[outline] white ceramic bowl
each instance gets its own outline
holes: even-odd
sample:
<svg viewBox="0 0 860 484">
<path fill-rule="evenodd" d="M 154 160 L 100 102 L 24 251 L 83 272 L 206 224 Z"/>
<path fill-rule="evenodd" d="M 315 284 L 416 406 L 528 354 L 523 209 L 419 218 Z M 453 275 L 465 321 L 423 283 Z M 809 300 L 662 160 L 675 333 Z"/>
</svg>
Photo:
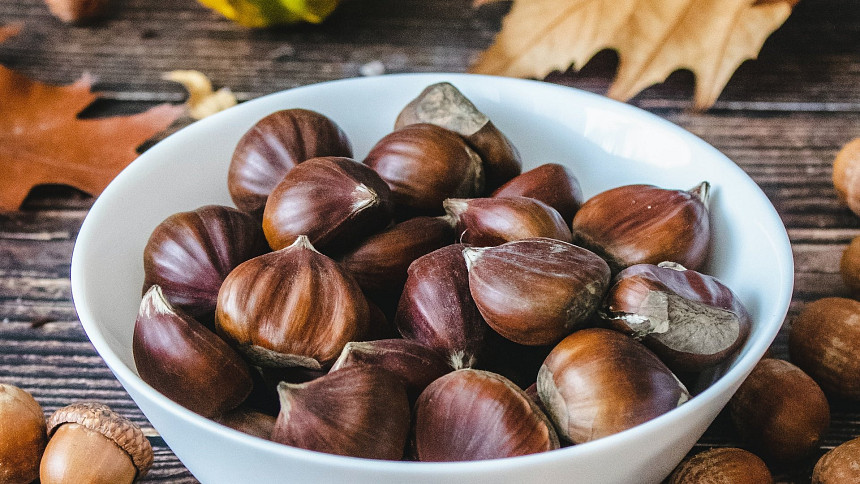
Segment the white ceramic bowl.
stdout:
<svg viewBox="0 0 860 484">
<path fill-rule="evenodd" d="M 658 483 L 682 459 L 729 399 L 777 334 L 789 305 L 793 281 L 793 263 L 788 237 L 777 213 L 757 185 L 730 160 L 697 137 L 644 111 L 591 94 L 542 82 L 456 74 L 413 74 L 351 79 L 302 87 L 253 100 L 191 125 L 149 149 L 115 179 L 94 204 L 79 233 L 72 260 L 72 292 L 80 320 L 98 352 L 177 456 L 198 479 L 206 483 L 279 482 L 423 483 L 436 482 L 501 483 L 549 482 Z M 196 415 L 161 395 L 137 377 L 130 344 L 143 281 L 142 250 L 152 229 L 167 216 L 211 203 L 231 205 L 226 183 L 229 160 L 239 137 L 258 120 L 275 110 L 300 107 L 315 110 L 332 118 L 346 131 L 354 145 L 356 159 L 361 160 L 375 142 L 390 131 L 398 111 L 428 84 L 448 80 L 465 93 L 520 149 L 527 169 L 550 161 L 567 165 L 579 179 L 586 197 L 621 184 L 650 183 L 669 188 L 689 188 L 706 179 L 712 183 L 713 250 L 706 271 L 718 277 L 740 296 L 755 320 L 750 339 L 722 377 L 702 393 L 675 410 L 635 428 L 596 441 L 541 454 L 499 460 L 457 463 L 389 462 L 342 457 L 293 448 L 245 435 Z"/>
</svg>

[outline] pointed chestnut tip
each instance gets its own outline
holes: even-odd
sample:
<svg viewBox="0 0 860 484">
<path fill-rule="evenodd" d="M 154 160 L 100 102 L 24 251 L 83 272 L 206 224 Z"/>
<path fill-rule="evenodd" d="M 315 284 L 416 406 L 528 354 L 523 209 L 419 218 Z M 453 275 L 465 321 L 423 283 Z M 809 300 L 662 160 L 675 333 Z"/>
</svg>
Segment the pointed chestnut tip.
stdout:
<svg viewBox="0 0 860 484">
<path fill-rule="evenodd" d="M 319 252 L 313 245 L 307 235 L 299 235 L 293 243 L 285 248 L 284 250 L 299 249 L 308 249 L 313 251 L 319 254 Z"/>
<path fill-rule="evenodd" d="M 363 183 L 359 183 L 352 192 L 353 199 L 352 208 L 353 212 L 358 212 L 367 208 L 373 207 L 381 204 L 381 200 L 377 192 Z"/>
<path fill-rule="evenodd" d="M 709 202 L 711 185 L 708 181 L 704 181 L 687 191 L 697 197 L 707 208 Z"/>
<path fill-rule="evenodd" d="M 681 272 L 688 270 L 686 267 L 676 262 L 670 261 L 664 261 L 657 264 L 657 267 L 670 269 Z"/>
<path fill-rule="evenodd" d="M 157 284 L 154 284 L 147 290 L 142 299 L 139 312 L 141 314 L 148 318 L 154 315 L 175 314 L 176 312 L 174 308 L 164 296 L 161 286 Z"/>
<path fill-rule="evenodd" d="M 472 267 L 475 263 L 489 247 L 465 247 L 462 252 L 464 258 L 466 263 L 467 270 L 471 271 Z"/>
<path fill-rule="evenodd" d="M 468 209 L 469 203 L 469 199 L 457 198 L 448 198 L 443 201 L 443 206 L 449 218 L 455 222 L 458 222 L 461 215 L 463 213 Z"/>
</svg>

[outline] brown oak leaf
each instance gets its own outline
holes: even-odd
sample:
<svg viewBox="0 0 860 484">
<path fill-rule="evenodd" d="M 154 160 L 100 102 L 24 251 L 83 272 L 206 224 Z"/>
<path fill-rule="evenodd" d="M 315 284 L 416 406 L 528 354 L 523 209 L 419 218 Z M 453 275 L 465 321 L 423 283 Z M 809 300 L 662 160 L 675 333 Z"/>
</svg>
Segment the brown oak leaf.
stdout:
<svg viewBox="0 0 860 484">
<path fill-rule="evenodd" d="M 78 119 L 78 113 L 97 99 L 99 95 L 91 91 L 91 79 L 86 75 L 72 85 L 56 86 L 34 81 L 0 65 L 0 211 L 17 210 L 33 186 L 44 184 L 60 184 L 71 185 L 92 195 L 98 195 L 118 173 L 137 157 L 136 147 L 170 125 L 184 112 L 184 106 L 160 105 L 138 114 L 91 119 Z"/>
<path fill-rule="evenodd" d="M 515 0 L 493 45 L 483 52 L 472 68 L 471 72 L 519 77 L 543 77 L 554 70 L 566 70 L 570 65 L 580 69 L 596 53 L 607 48 L 615 49 L 620 57 L 616 77 L 607 94 L 614 99 L 627 100 L 648 86 L 661 82 L 676 69 L 690 69 L 696 76 L 695 109 L 706 109 L 713 104 L 733 73 L 742 62 L 756 57 L 764 42 L 789 16 L 797 0 Z M 476 6 L 492 0 L 476 0 Z"/>
</svg>

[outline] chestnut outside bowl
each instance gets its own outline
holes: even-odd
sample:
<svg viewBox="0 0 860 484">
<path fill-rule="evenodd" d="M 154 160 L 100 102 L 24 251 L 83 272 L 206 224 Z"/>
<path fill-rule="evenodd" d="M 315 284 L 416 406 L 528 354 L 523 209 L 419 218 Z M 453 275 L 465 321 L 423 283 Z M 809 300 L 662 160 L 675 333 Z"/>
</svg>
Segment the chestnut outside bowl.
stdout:
<svg viewBox="0 0 860 484">
<path fill-rule="evenodd" d="M 409 74 L 341 80 L 298 88 L 256 99 L 192 124 L 147 150 L 112 182 L 94 204 L 78 235 L 71 266 L 72 288 L 78 315 L 95 348 L 176 455 L 199 480 L 206 483 L 274 482 L 428 483 L 439 482 L 497 483 L 510 482 L 657 483 L 672 471 L 710 424 L 774 339 L 786 314 L 793 287 L 793 262 L 788 238 L 780 218 L 761 190 L 739 167 L 707 143 L 680 128 L 642 110 L 589 93 L 543 82 L 460 74 Z M 668 188 L 688 189 L 707 179 L 712 185 L 712 252 L 705 271 L 721 279 L 741 297 L 754 319 L 750 338 L 736 359 L 718 371 L 715 383 L 683 405 L 638 427 L 592 442 L 540 454 L 496 460 L 456 463 L 391 462 L 329 455 L 273 443 L 229 429 L 179 406 L 144 383 L 136 373 L 132 355 L 132 334 L 143 282 L 142 251 L 152 229 L 167 216 L 208 204 L 232 205 L 226 183 L 229 160 L 238 140 L 258 119 L 279 109 L 308 108 L 329 116 L 345 130 L 354 145 L 356 159 L 361 160 L 377 140 L 391 131 L 397 113 L 427 85 L 448 80 L 465 93 L 521 149 L 526 169 L 548 162 L 564 163 L 579 179 L 586 197 L 622 184 L 649 183 Z"/>
</svg>

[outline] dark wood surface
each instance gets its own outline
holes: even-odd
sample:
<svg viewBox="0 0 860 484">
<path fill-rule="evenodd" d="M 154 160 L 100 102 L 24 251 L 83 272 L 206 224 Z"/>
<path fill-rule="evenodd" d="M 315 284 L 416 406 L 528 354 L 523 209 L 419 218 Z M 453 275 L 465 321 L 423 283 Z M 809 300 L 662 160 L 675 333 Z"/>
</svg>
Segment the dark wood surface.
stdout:
<svg viewBox="0 0 860 484">
<path fill-rule="evenodd" d="M 200 69 L 218 86 L 228 86 L 243 100 L 313 82 L 357 76 L 366 63 L 380 60 L 388 72 L 465 71 L 478 52 L 491 42 L 509 5 L 503 2 L 474 10 L 467 0 L 347 0 L 323 26 L 303 26 L 254 31 L 241 28 L 191 1 L 117 0 L 108 18 L 85 27 L 66 26 L 50 16 L 41 0 L 0 0 L 0 23 L 23 22 L 22 34 L 0 45 L 0 63 L 35 79 L 65 85 L 89 71 L 105 97 L 85 112 L 85 116 L 136 112 L 159 102 L 181 102 L 186 94 L 177 85 L 161 80 L 162 73 L 176 69 Z M 860 4 L 854 0 L 802 0 L 787 23 L 766 42 L 758 60 L 746 62 L 737 71 L 713 109 L 705 113 L 689 112 L 693 75 L 679 71 L 631 101 L 699 135 L 736 161 L 764 190 L 784 220 L 793 246 L 796 265 L 795 293 L 784 328 L 772 346 L 775 356 L 786 357 L 786 336 L 793 317 L 808 302 L 826 296 L 848 296 L 838 273 L 839 259 L 848 242 L 860 233 L 860 219 L 838 203 L 831 182 L 831 165 L 838 148 L 860 134 Z M 69 263 L 77 232 L 94 199 L 71 188 L 43 187 L 33 191 L 20 211 L 0 214 L 0 380 L 29 390 L 48 412 L 81 398 L 103 401 L 145 428 L 156 450 L 156 464 L 145 482 L 196 482 L 157 435 L 94 350 L 78 322 L 70 292 Z M 552 73 L 546 81 L 604 93 L 615 70 L 616 55 L 608 51 L 599 54 L 580 72 Z M 831 399 L 833 423 L 822 444 L 822 452 L 860 434 L 860 404 Z M 724 415 L 720 416 L 694 450 L 740 443 Z M 779 482 L 807 482 L 813 459 L 793 471 L 777 471 Z M 192 122 L 184 118 L 168 132 Z"/>
</svg>

